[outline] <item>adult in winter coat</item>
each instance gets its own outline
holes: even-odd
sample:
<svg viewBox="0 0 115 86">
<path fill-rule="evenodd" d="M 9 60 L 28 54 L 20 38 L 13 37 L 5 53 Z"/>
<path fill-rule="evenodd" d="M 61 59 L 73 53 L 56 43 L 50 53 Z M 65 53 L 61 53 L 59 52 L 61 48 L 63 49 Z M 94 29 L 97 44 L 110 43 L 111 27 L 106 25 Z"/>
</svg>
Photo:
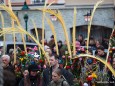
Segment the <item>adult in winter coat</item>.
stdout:
<svg viewBox="0 0 115 86">
<path fill-rule="evenodd" d="M 52 79 L 52 72 L 57 69 L 60 68 L 62 74 L 65 78 L 69 84 L 69 85 L 73 85 L 73 80 L 74 78 L 72 73 L 64 69 L 59 67 L 58 58 L 56 58 L 53 54 L 49 59 L 51 67 L 49 68 L 44 69 L 43 74 L 43 86 L 48 86 Z"/>
<path fill-rule="evenodd" d="M 29 73 L 29 75 L 28 75 L 21 80 L 19 84 L 19 86 L 42 86 L 42 81 L 40 76 L 37 72 L 38 70 L 38 66 L 35 64 L 31 64 L 33 65 L 30 65 L 28 69 Z"/>
</svg>

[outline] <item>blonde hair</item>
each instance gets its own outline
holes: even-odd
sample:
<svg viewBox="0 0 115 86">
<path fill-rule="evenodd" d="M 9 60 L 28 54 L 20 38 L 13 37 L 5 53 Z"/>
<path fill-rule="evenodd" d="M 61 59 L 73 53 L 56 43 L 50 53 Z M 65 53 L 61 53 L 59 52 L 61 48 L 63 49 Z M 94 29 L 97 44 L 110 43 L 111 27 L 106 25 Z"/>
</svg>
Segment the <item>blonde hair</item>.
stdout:
<svg viewBox="0 0 115 86">
<path fill-rule="evenodd" d="M 59 69 L 55 69 L 53 72 L 60 76 L 62 75 L 61 69 L 57 68 Z"/>
</svg>

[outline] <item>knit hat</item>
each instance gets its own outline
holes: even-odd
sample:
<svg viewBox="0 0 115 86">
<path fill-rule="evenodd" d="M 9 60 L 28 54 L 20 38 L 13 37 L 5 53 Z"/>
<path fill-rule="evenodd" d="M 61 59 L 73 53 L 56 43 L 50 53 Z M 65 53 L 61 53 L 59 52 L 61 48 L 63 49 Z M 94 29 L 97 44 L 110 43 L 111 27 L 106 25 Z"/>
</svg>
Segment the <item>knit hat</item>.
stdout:
<svg viewBox="0 0 115 86">
<path fill-rule="evenodd" d="M 88 86 L 88 84 L 86 83 L 84 83 L 83 86 Z"/>
<path fill-rule="evenodd" d="M 87 41 L 89 39 L 85 38 L 84 41 Z"/>
<path fill-rule="evenodd" d="M 80 48 L 80 42 L 78 41 L 76 41 L 76 47 L 79 48 Z"/>
<path fill-rule="evenodd" d="M 62 43 L 61 39 L 60 41 L 59 39 L 58 43 Z"/>
<path fill-rule="evenodd" d="M 49 38 L 54 38 L 54 35 L 53 35 Z"/>
<path fill-rule="evenodd" d="M 38 71 L 39 69 L 38 70 L 38 65 L 36 64 L 31 64 L 28 68 L 29 73 L 31 71 Z"/>
</svg>

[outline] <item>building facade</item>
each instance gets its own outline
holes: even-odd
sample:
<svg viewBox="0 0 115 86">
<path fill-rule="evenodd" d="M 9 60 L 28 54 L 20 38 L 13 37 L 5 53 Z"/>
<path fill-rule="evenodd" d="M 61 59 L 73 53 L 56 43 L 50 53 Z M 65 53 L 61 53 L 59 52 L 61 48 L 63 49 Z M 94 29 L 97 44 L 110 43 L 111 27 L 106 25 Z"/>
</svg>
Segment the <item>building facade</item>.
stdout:
<svg viewBox="0 0 115 86">
<path fill-rule="evenodd" d="M 56 1 L 51 7 L 50 5 L 50 9 L 55 9 L 60 11 L 61 12 L 66 25 L 66 27 L 70 41 L 72 40 L 72 36 L 73 20 L 74 7 L 78 8 L 77 9 L 77 13 L 76 28 L 76 36 L 78 37 L 79 34 L 82 34 L 84 37 L 85 39 L 87 36 L 87 29 L 88 21 L 85 20 L 85 16 L 83 16 L 88 14 L 86 13 L 89 13 L 93 11 L 93 7 L 97 0 L 87 0 L 87 2 L 83 0 L 56 0 Z M 102 40 L 103 37 L 105 37 L 109 38 L 110 34 L 111 34 L 112 30 L 114 27 L 114 4 L 115 0 L 104 0 L 104 1 L 97 9 L 94 15 L 93 22 L 92 20 L 91 36 L 98 40 Z M 31 20 L 34 20 L 38 29 L 38 31 L 40 39 L 42 38 L 41 35 L 42 37 L 41 31 L 42 33 L 42 12 L 38 10 L 35 9 L 38 8 L 42 8 L 44 5 L 45 0 L 26 0 L 27 3 L 30 9 L 27 11 L 29 19 L 28 20 L 28 32 L 35 34 L 34 25 L 33 25 Z M 19 0 L 17 3 L 17 0 L 11 0 L 14 12 L 15 12 L 19 19 L 22 26 L 25 28 L 25 23 L 23 17 L 25 13 L 26 12 L 21 10 L 23 4 L 25 0 Z M 55 27 L 57 38 L 57 40 L 65 40 L 64 32 L 63 31 L 62 26 L 59 21 L 60 20 L 55 20 L 57 21 L 52 21 Z M 52 32 L 49 25 L 48 24 L 46 20 L 45 23 L 45 39 L 50 40 L 50 36 L 52 35 Z M 11 26 L 10 19 L 10 18 L 6 12 L 2 10 L 3 15 L 4 13 L 5 27 L 7 27 Z M 46 13 L 46 16 L 50 18 L 51 20 L 51 18 L 50 14 Z M 4 3 L 7 4 L 8 4 L 8 0 L 4 0 Z M 16 40 L 21 40 L 21 38 L 22 37 L 17 37 L 18 39 Z M 47 0 L 49 3 L 53 1 L 51 0 Z M 7 40 L 11 40 L 12 39 L 6 38 Z M 19 33 L 17 36 L 19 35 L 20 36 Z M 8 38 L 10 36 L 9 34 Z M 1 28 L 1 23 L 0 26 Z"/>
</svg>

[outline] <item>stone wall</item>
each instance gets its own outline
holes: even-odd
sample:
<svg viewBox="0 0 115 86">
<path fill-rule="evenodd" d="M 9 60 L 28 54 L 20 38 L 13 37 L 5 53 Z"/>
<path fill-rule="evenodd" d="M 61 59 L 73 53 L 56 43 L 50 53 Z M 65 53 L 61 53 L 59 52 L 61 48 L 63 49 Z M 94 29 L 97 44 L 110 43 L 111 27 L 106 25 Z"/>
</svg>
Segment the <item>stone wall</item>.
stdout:
<svg viewBox="0 0 115 86">
<path fill-rule="evenodd" d="M 93 20 L 92 24 L 95 25 L 105 26 L 106 27 L 113 28 L 114 24 L 114 12 L 113 8 L 100 8 L 96 10 Z M 34 20 L 36 24 L 36 25 L 38 28 L 42 28 L 42 12 L 40 11 L 34 10 L 32 11 L 33 10 L 27 12 L 29 17 L 28 24 L 28 32 L 30 32 L 30 30 L 34 28 L 34 27 L 31 20 Z M 63 18 L 65 22 L 66 27 L 68 34 L 70 40 L 71 40 L 70 37 L 71 39 L 70 28 L 74 27 L 73 26 L 73 14 L 74 10 L 72 9 L 60 9 L 60 11 L 62 14 Z M 77 8 L 77 19 L 76 26 L 88 25 L 86 24 L 89 23 L 84 20 L 84 15 L 87 14 L 88 11 L 89 13 L 90 9 L 86 8 L 88 9 L 83 8 L 79 8 L 78 10 Z M 58 20 L 57 21 L 53 21 L 53 23 L 55 27 L 57 38 L 57 40 L 65 40 L 64 32 L 63 31 L 62 26 Z M 50 40 L 50 37 L 52 34 L 51 30 L 46 20 L 45 21 L 45 38 L 49 40 Z M 9 27 L 11 26 L 11 22 L 10 18 L 6 12 L 2 11 L 5 21 L 5 27 Z M 23 17 L 25 12 L 23 11 L 18 11 L 18 17 L 22 26 L 23 26 L 24 29 L 25 27 L 25 23 Z M 50 18 L 50 15 L 47 13 L 46 12 L 46 16 Z M 18 40 L 21 40 L 20 34 L 18 37 Z M 12 40 L 9 38 L 7 38 L 7 40 Z M 0 23 L 0 28 L 1 26 L 1 21 Z M 92 8 L 91 10 L 93 10 Z"/>
</svg>

